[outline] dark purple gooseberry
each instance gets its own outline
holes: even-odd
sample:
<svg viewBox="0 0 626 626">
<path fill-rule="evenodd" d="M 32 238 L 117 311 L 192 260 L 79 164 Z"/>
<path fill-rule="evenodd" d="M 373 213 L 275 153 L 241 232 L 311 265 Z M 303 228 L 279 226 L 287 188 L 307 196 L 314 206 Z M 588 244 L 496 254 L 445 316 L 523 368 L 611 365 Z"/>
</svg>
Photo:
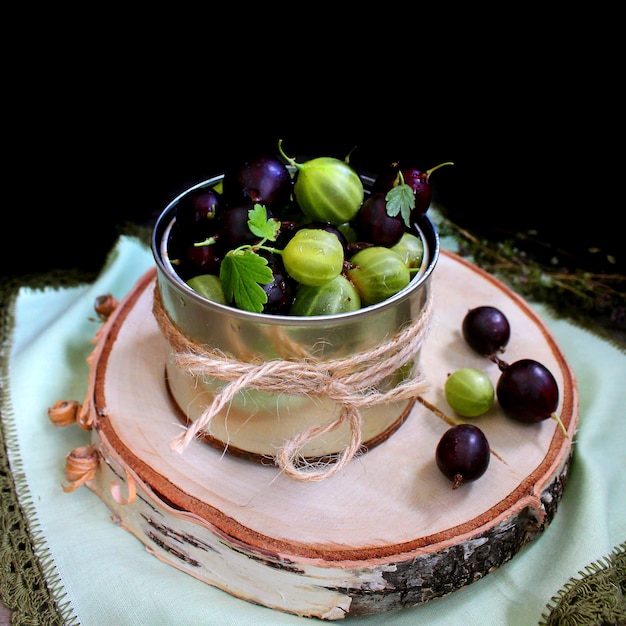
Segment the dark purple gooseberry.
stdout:
<svg viewBox="0 0 626 626">
<path fill-rule="evenodd" d="M 222 203 L 222 195 L 213 187 L 195 189 L 182 196 L 177 202 L 175 210 L 177 232 L 182 237 L 186 237 L 190 241 L 201 241 L 205 239 L 214 231 L 216 218 Z"/>
<path fill-rule="evenodd" d="M 241 163 L 227 170 L 223 178 L 223 194 L 227 204 L 236 204 L 246 201 L 282 208 L 290 200 L 293 184 L 291 175 L 285 164 L 276 155 L 261 155 Z"/>
<path fill-rule="evenodd" d="M 274 241 L 273 247 L 280 249 L 284 248 L 300 227 L 297 222 L 290 220 L 281 220 L 279 231 L 275 243 Z"/>
<path fill-rule="evenodd" d="M 510 339 L 510 324 L 503 312 L 496 307 L 485 305 L 470 309 L 466 314 L 462 323 L 462 333 L 465 340 L 472 349 L 484 356 L 491 356 L 503 352 Z"/>
<path fill-rule="evenodd" d="M 236 248 L 242 245 L 256 243 L 260 238 L 251 231 L 248 224 L 249 218 L 249 211 L 254 208 L 255 203 L 251 201 L 244 201 L 243 203 L 228 206 L 221 211 L 218 217 L 216 228 L 215 235 L 219 248 L 224 254 L 229 250 Z M 266 207 L 267 219 L 272 218 L 274 214 Z"/>
<path fill-rule="evenodd" d="M 501 373 L 496 386 L 496 393 L 499 404 L 507 415 L 521 422 L 534 423 L 542 421 L 555 416 L 559 400 L 559 391 L 557 382 L 552 373 L 541 363 L 532 359 L 521 359 L 511 364 L 497 360 Z"/>
<path fill-rule="evenodd" d="M 364 201 L 351 223 L 358 240 L 371 243 L 378 246 L 390 247 L 398 243 L 405 231 L 405 224 L 400 213 L 391 217 L 387 212 L 387 203 L 384 192 L 379 192 L 371 195 Z"/>
<path fill-rule="evenodd" d="M 437 466 L 444 475 L 453 482 L 453 489 L 459 487 L 461 483 L 473 481 L 481 477 L 487 470 L 490 460 L 490 447 L 487 439 L 483 431 L 473 424 L 461 424 L 449 428 L 443 435 L 437 445 L 435 456 Z"/>
<path fill-rule="evenodd" d="M 173 267 L 181 278 L 187 280 L 192 277 L 203 274 L 218 274 L 222 257 L 215 245 L 196 245 L 193 243 L 188 243 L 180 256 L 172 260 Z"/>
<path fill-rule="evenodd" d="M 287 314 L 294 300 L 296 291 L 296 282 L 287 273 L 285 269 L 280 255 L 263 250 L 259 250 L 258 254 L 266 258 L 268 262 L 268 267 L 272 270 L 273 278 L 271 282 L 266 284 L 261 285 L 267 296 L 267 301 L 263 307 L 263 312 L 269 314 Z"/>
<path fill-rule="evenodd" d="M 372 193 L 382 192 L 385 193 L 401 182 L 399 175 L 401 171 L 403 180 L 413 191 L 415 198 L 415 205 L 411 213 L 411 220 L 414 221 L 427 212 L 430 206 L 431 200 L 431 189 L 429 179 L 429 172 L 420 170 L 416 167 L 411 166 L 401 167 L 397 162 L 392 164 L 378 175 L 372 187 Z"/>
</svg>

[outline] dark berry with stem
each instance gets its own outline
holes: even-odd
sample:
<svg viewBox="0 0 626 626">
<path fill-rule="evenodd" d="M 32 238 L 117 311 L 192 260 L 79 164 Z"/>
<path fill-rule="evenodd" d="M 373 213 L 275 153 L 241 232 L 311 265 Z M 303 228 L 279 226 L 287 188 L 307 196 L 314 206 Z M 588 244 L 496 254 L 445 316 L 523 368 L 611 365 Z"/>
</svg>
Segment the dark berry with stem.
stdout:
<svg viewBox="0 0 626 626">
<path fill-rule="evenodd" d="M 364 201 L 351 223 L 358 240 L 369 242 L 375 245 L 390 247 L 398 243 L 405 231 L 405 225 L 401 214 L 389 215 L 387 211 L 387 203 L 384 192 L 379 192 L 371 195 Z"/>
<path fill-rule="evenodd" d="M 401 167 L 398 162 L 394 162 L 388 169 L 380 173 L 375 180 L 372 187 L 372 194 L 381 191 L 385 193 L 395 186 L 402 184 L 408 185 L 411 189 L 415 197 L 415 205 L 411 213 L 411 220 L 414 221 L 425 214 L 428 210 L 430 206 L 432 193 L 429 179 L 431 174 L 436 170 L 445 165 L 453 165 L 453 162 L 445 162 L 425 171 L 413 166 Z"/>
<path fill-rule="evenodd" d="M 510 364 L 496 357 L 492 357 L 493 361 L 497 363 L 501 373 L 496 386 L 496 393 L 498 401 L 506 415 L 521 422 L 530 423 L 536 423 L 551 418 L 555 419 L 567 437 L 567 432 L 556 412 L 559 401 L 559 390 L 557 382 L 550 370 L 541 363 L 533 359 L 524 358 Z"/>
<path fill-rule="evenodd" d="M 178 274 L 185 280 L 198 275 L 209 274 L 218 274 L 222 257 L 215 245 L 210 244 L 208 245 L 189 243 L 180 256 L 172 261 L 173 266 Z"/>
<path fill-rule="evenodd" d="M 467 312 L 462 323 L 462 333 L 465 340 L 470 347 L 478 353 L 487 357 L 503 352 L 510 339 L 510 324 L 504 313 L 496 307 L 486 305 L 475 307 Z"/>
<path fill-rule="evenodd" d="M 180 198 L 175 208 L 176 222 L 176 228 L 181 237 L 185 237 L 193 241 L 201 241 L 210 235 L 215 229 L 215 220 L 222 204 L 222 196 L 215 188 L 199 188 L 191 191 Z"/>
<path fill-rule="evenodd" d="M 446 477 L 452 481 L 452 488 L 456 490 L 462 483 L 473 481 L 481 477 L 487 470 L 490 460 L 490 448 L 487 438 L 482 430 L 473 424 L 459 424 L 448 429 L 440 439 L 436 448 L 435 458 L 438 468 Z"/>
<path fill-rule="evenodd" d="M 216 238 L 220 248 L 224 252 L 229 249 L 233 249 L 246 244 L 252 244 L 258 241 L 259 237 L 252 232 L 248 224 L 249 216 L 249 212 L 256 204 L 251 201 L 245 201 L 238 204 L 230 206 L 220 212 L 217 223 L 217 234 Z M 267 216 L 269 218 L 273 217 L 272 212 L 266 208 Z"/>
</svg>

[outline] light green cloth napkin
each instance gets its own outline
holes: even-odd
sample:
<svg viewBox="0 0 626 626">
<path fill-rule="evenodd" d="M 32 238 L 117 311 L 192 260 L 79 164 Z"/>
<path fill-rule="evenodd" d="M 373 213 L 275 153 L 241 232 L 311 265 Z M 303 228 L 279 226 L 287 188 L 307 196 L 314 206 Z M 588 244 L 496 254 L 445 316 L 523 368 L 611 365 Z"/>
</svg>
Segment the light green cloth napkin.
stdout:
<svg viewBox="0 0 626 626">
<path fill-rule="evenodd" d="M 154 264 L 150 250 L 136 239 L 121 237 L 100 276 L 92 285 L 56 290 L 21 289 L 16 302 L 15 327 L 10 358 L 8 406 L 2 407 L 10 431 L 15 434 L 8 441 L 11 463 L 21 468 L 18 483 L 20 501 L 28 502 L 32 525 L 42 534 L 41 558 L 52 562 L 56 573 L 52 582 L 67 601 L 65 621 L 86 626 L 117 625 L 203 624 L 272 626 L 306 624 L 322 620 L 302 618 L 247 603 L 199 581 L 152 557 L 135 537 L 112 522 L 108 508 L 86 486 L 68 494 L 63 492 L 65 457 L 70 450 L 89 443 L 90 434 L 74 425 L 66 428 L 54 427 L 46 411 L 59 400 L 84 400 L 89 370 L 86 361 L 101 321 L 96 320 L 93 307 L 96 297 L 110 292 L 120 301 L 140 276 Z M 607 555 L 626 538 L 626 355 L 606 342 L 567 322 L 553 318 L 541 305 L 536 307 L 576 374 L 580 395 L 580 420 L 569 481 L 554 520 L 538 539 L 525 546 L 510 562 L 462 590 L 418 607 L 363 617 L 348 617 L 345 623 L 375 625 L 387 624 L 472 625 L 505 624 L 525 626 L 539 622 L 551 597 L 591 562 Z"/>
</svg>

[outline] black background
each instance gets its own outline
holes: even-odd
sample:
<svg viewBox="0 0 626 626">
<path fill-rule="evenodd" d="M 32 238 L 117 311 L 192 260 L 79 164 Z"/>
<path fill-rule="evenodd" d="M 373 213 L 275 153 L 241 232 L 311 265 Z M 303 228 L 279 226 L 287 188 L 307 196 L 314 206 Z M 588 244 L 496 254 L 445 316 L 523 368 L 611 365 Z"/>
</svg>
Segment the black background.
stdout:
<svg viewBox="0 0 626 626">
<path fill-rule="evenodd" d="M 493 72 L 479 78 L 475 73 L 439 74 L 435 84 L 426 66 L 408 75 L 401 89 L 389 76 L 357 78 L 348 66 L 345 77 L 326 78 L 322 67 L 303 82 L 279 88 L 267 78 L 267 67 L 257 71 L 252 63 L 239 75 L 213 74 L 186 76 L 179 67 L 147 80 L 141 71 L 91 75 L 78 72 L 49 72 L 48 81 L 9 89 L 5 159 L 8 164 L 3 228 L 9 244 L 2 247 L 2 269 L 7 274 L 78 268 L 96 272 L 116 239 L 120 225 L 129 221 L 149 226 L 170 201 L 189 186 L 223 172 L 227 164 L 258 152 L 276 152 L 279 137 L 287 154 L 300 157 L 331 156 L 343 158 L 352 150 L 350 161 L 357 169 L 374 174 L 394 160 L 427 169 L 447 160 L 455 163 L 436 171 L 431 178 L 434 200 L 441 203 L 452 220 L 496 242 L 516 232 L 531 231 L 568 265 L 619 272 L 624 265 L 619 202 L 611 190 L 622 169 L 621 158 L 605 148 L 614 130 L 609 109 L 601 116 L 584 105 L 577 81 L 538 82 L 531 71 L 506 77 Z M 286 59 L 278 61 L 285 67 L 271 79 L 289 76 Z"/>
</svg>

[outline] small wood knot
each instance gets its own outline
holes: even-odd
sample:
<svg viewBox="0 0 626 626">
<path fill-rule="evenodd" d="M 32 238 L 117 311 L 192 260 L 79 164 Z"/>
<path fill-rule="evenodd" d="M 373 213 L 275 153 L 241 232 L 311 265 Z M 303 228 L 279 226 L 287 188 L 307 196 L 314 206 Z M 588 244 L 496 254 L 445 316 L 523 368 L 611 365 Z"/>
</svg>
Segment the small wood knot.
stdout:
<svg viewBox="0 0 626 626">
<path fill-rule="evenodd" d="M 65 427 L 77 422 L 78 413 L 82 405 L 75 400 L 69 401 L 62 400 L 55 403 L 53 407 L 48 408 L 48 414 L 49 418 L 54 425 L 58 427 Z"/>
<path fill-rule="evenodd" d="M 94 309 L 99 318 L 105 322 L 108 318 L 118 306 L 118 301 L 110 293 L 96 297 L 94 304 Z"/>
<path fill-rule="evenodd" d="M 69 453 L 66 458 L 65 476 L 70 485 L 63 485 L 63 490 L 67 493 L 75 490 L 95 477 L 99 464 L 99 456 L 97 451 L 93 445 L 90 445 L 82 447 L 76 448 Z"/>
</svg>

